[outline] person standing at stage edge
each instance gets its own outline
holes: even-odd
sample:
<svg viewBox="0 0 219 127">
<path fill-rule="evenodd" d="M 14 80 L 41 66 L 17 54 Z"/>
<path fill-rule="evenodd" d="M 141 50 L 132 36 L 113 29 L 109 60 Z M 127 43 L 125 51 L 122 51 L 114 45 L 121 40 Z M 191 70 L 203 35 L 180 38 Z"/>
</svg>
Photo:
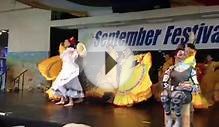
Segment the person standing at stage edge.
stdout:
<svg viewBox="0 0 219 127">
<path fill-rule="evenodd" d="M 83 101 L 84 95 L 83 90 L 78 78 L 79 72 L 79 67 L 75 62 L 79 55 L 82 56 L 84 55 L 85 46 L 81 43 L 77 43 L 79 42 L 73 37 L 72 37 L 69 39 L 64 41 L 64 43 L 62 43 L 62 46 L 64 46 L 65 50 L 60 52 L 60 58 L 62 59 L 63 65 L 62 63 L 62 68 L 60 72 L 55 80 L 52 85 L 51 90 L 53 90 L 55 94 L 61 97 L 60 101 L 55 104 L 68 106 L 72 106 L 75 104 L 74 103 L 73 99 L 77 98 L 78 100 L 75 101 L 75 103 L 77 102 L 78 103 Z M 69 99 L 68 100 L 68 102 L 66 105 L 65 100 Z"/>
<path fill-rule="evenodd" d="M 189 64 L 186 64 L 184 61 L 186 57 L 186 55 L 184 49 L 184 45 L 179 45 L 175 52 L 175 64 L 168 69 L 165 73 L 163 77 L 163 86 L 164 90 L 161 94 L 161 102 L 162 102 L 167 121 L 166 126 L 167 127 L 182 127 L 182 107 L 184 104 L 188 104 L 192 102 L 192 93 L 199 93 L 200 91 L 196 74 L 196 70 L 194 69 L 193 65 Z M 173 123 L 172 112 L 174 112 L 176 116 L 176 119 L 174 125 Z"/>
</svg>

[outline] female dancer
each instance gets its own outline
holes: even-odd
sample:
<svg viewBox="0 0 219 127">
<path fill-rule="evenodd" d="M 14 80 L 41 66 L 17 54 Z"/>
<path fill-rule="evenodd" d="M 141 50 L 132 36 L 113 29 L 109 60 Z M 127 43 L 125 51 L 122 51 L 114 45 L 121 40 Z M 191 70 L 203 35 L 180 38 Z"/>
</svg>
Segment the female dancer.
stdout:
<svg viewBox="0 0 219 127">
<path fill-rule="evenodd" d="M 152 63 L 151 58 L 151 53 L 149 52 L 145 54 L 136 55 L 135 58 L 135 59 L 138 63 L 134 67 L 130 67 L 131 64 L 129 59 L 133 56 L 129 56 L 127 52 L 124 52 L 124 56 L 125 58 L 123 62 L 121 67 L 123 68 L 124 67 L 120 73 L 120 85 L 116 91 L 113 103 L 118 106 L 130 106 L 136 103 L 138 103 L 146 100 L 152 96 L 151 87 L 152 83 L 149 76 L 149 71 L 151 67 Z M 125 80 L 123 79 L 127 79 L 126 74 L 132 72 L 132 73 L 128 79 L 129 80 Z"/>
<path fill-rule="evenodd" d="M 171 66 L 165 73 L 163 79 L 163 86 L 164 90 L 161 94 L 161 102 L 163 103 L 163 107 L 166 115 L 167 121 L 166 127 L 180 127 L 182 126 L 182 121 L 181 114 L 182 106 L 185 104 L 191 103 L 192 99 L 192 92 L 198 92 L 199 90 L 197 78 L 195 70 L 191 64 L 186 64 L 184 61 L 186 57 L 184 49 L 184 47 L 180 47 L 176 49 L 175 61 L 175 65 Z M 171 111 L 174 111 L 176 115 L 176 120 L 173 126 L 172 126 L 173 122 L 171 115 Z"/>
<path fill-rule="evenodd" d="M 78 102 L 79 101 L 83 101 L 82 100 L 84 96 L 83 90 L 80 83 L 78 78 L 79 72 L 79 67 L 75 62 L 75 61 L 78 57 L 78 55 L 79 55 L 77 50 L 75 47 L 77 42 L 73 37 L 68 40 L 65 40 L 64 44 L 63 44 L 66 49 L 62 52 L 60 52 L 60 58 L 61 58 L 63 62 L 62 64 L 62 68 L 60 72 L 55 80 L 52 85 L 51 90 L 53 90 L 57 95 L 61 96 L 61 97 L 60 101 L 55 104 L 65 104 L 64 106 L 73 106 L 74 102 L 73 103 L 73 98 L 79 98 Z M 65 99 L 68 99 L 69 100 L 67 104 L 66 105 L 65 103 Z"/>
</svg>

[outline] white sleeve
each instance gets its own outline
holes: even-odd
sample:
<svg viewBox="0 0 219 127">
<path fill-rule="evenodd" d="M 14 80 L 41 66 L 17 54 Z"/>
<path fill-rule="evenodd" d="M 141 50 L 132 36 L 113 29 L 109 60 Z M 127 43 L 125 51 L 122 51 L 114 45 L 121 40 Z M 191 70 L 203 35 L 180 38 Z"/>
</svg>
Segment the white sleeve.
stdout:
<svg viewBox="0 0 219 127">
<path fill-rule="evenodd" d="M 197 78 L 197 74 L 195 69 L 192 69 L 191 74 L 191 79 L 193 86 L 192 84 L 193 89 L 193 93 L 197 93 L 200 92 L 199 82 L 198 82 Z"/>
<path fill-rule="evenodd" d="M 63 51 L 60 55 L 60 58 L 62 58 L 67 54 L 71 52 L 73 50 L 71 48 L 67 48 L 67 49 Z"/>
<path fill-rule="evenodd" d="M 170 72 L 171 72 L 173 68 L 171 66 L 169 69 L 165 71 L 162 82 L 163 88 L 165 89 L 170 87 L 169 82 L 170 76 Z"/>
<path fill-rule="evenodd" d="M 197 79 L 197 74 L 195 69 L 192 69 L 191 74 L 191 78 L 193 85 L 198 85 L 199 83 Z"/>
</svg>

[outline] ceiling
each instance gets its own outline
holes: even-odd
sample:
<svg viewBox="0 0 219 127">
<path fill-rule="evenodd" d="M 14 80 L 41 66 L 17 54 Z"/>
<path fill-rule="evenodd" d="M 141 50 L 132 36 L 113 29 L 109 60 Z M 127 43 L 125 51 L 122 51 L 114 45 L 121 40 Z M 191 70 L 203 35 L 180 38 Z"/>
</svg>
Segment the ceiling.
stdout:
<svg viewBox="0 0 219 127">
<path fill-rule="evenodd" d="M 18 1 L 31 6 L 34 7 L 44 9 L 59 11 L 67 12 L 73 15 L 80 16 L 78 17 L 85 16 L 90 16 L 88 12 L 95 11 L 110 10 L 115 13 L 131 12 L 135 11 L 150 10 L 160 8 L 166 8 L 179 6 L 198 5 L 207 5 L 205 6 L 214 5 L 219 5 L 219 0 L 16 0 Z"/>
<path fill-rule="evenodd" d="M 89 6 L 100 7 L 104 7 L 111 6 L 112 3 L 111 0 L 66 0 L 68 1 L 76 3 L 83 5 Z"/>
</svg>

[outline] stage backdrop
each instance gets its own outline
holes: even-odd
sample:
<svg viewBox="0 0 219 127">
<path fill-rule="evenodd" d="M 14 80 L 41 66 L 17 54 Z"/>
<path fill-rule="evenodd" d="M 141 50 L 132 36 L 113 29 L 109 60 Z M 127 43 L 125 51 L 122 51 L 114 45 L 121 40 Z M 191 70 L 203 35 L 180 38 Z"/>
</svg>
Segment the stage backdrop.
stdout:
<svg viewBox="0 0 219 127">
<path fill-rule="evenodd" d="M 79 31 L 79 40 L 87 44 L 91 44 L 95 47 L 93 51 L 101 51 L 102 44 L 108 41 L 112 41 L 113 44 L 117 44 L 118 41 L 126 42 L 126 44 L 130 46 L 130 48 L 136 51 L 159 50 L 171 50 L 175 49 L 178 44 L 183 43 L 187 43 L 189 40 L 190 33 L 193 31 L 196 37 L 196 47 L 199 49 L 212 49 L 219 48 L 219 19 L 202 19 L 198 20 L 194 20 L 178 21 L 166 23 L 146 24 L 136 25 L 122 26 L 108 27 L 81 29 Z"/>
<path fill-rule="evenodd" d="M 37 65 L 39 62 L 47 58 L 48 58 L 48 52 L 40 51 L 34 52 L 34 51 L 32 52 L 9 52 L 7 58 L 8 73 L 7 76 L 7 88 L 10 89 L 14 88 L 14 82 L 13 82 L 16 77 L 24 71 L 27 70 L 25 73 L 24 82 L 24 89 L 31 90 L 32 88 L 41 87 L 39 88 L 45 87 L 48 83 L 43 76 L 42 77 L 38 70 Z M 22 83 L 22 80 L 19 80 L 20 84 Z M 18 82 L 16 82 L 16 87 L 18 84 Z M 20 87 L 21 89 L 21 86 Z"/>
</svg>

